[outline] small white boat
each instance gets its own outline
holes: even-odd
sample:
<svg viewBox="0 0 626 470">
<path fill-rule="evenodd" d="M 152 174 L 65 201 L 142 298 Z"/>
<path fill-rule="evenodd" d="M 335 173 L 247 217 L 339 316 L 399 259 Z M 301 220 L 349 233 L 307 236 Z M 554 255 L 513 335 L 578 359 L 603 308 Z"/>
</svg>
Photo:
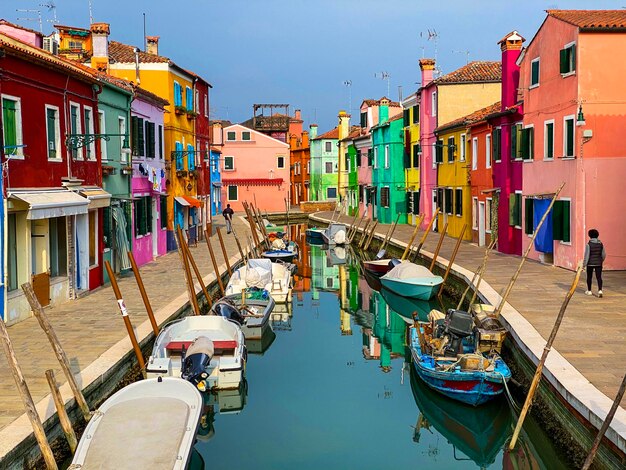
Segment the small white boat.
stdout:
<svg viewBox="0 0 626 470">
<path fill-rule="evenodd" d="M 244 290 L 252 288 L 264 289 L 268 291 L 276 303 L 290 302 L 292 289 L 291 284 L 291 272 L 287 264 L 278 262 L 272 263 L 270 259 L 249 259 L 246 265 L 239 268 L 234 272 L 227 285 L 225 291 L 225 297 L 234 294 L 239 294 Z"/>
<path fill-rule="evenodd" d="M 129 385 L 118 391 L 104 402 L 87 425 L 76 450 L 70 468 L 92 469 L 117 468 L 132 468 L 136 470 L 171 469 L 182 470 L 187 467 L 195 440 L 199 422 L 203 409 L 203 397 L 195 387 L 187 381 L 177 378 L 159 378 L 143 380 Z"/>
<path fill-rule="evenodd" d="M 339 223 L 331 223 L 327 228 L 322 234 L 322 236 L 324 243 L 330 246 L 339 245 L 343 245 L 348 243 L 347 236 L 347 229 L 345 224 Z"/>
<path fill-rule="evenodd" d="M 189 316 L 174 321 L 164 326 L 155 341 L 152 353 L 146 366 L 147 377 L 169 376 L 181 377 L 189 381 L 203 391 L 211 389 L 233 389 L 238 388 L 243 379 L 247 354 L 243 332 L 237 323 L 222 316 L 210 315 L 206 316 Z"/>
<path fill-rule="evenodd" d="M 211 310 L 213 314 L 221 316 L 237 322 L 240 325 L 246 340 L 257 339 L 261 338 L 263 330 L 269 323 L 270 315 L 275 306 L 275 301 L 265 290 L 252 292 L 245 290 L 240 293 L 228 295 L 217 301 L 213 306 Z"/>
</svg>

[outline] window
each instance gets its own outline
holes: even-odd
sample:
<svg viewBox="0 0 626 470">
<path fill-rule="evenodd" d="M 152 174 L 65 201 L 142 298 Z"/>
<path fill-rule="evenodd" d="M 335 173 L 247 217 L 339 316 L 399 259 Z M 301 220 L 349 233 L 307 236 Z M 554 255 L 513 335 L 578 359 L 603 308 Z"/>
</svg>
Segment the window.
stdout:
<svg viewBox="0 0 626 470">
<path fill-rule="evenodd" d="M 195 93 L 195 104 L 194 102 L 195 108 L 194 106 L 195 111 L 199 113 L 200 111 L 200 94 L 198 90 L 196 90 Z"/>
<path fill-rule="evenodd" d="M 144 124 L 144 120 L 135 116 L 131 116 L 131 133 L 132 155 L 135 156 L 145 156 Z"/>
<path fill-rule="evenodd" d="M 494 162 L 501 162 L 501 135 L 502 135 L 500 127 L 493 129 L 492 138 L 492 156 Z"/>
<path fill-rule="evenodd" d="M 456 146 L 454 137 L 450 137 L 448 138 L 447 147 L 447 159 L 448 163 L 450 163 L 454 162 L 455 156 Z"/>
<path fill-rule="evenodd" d="M 112 218 L 111 205 L 103 208 L 102 216 L 103 220 L 103 245 L 105 250 L 110 249 L 113 244 L 112 235 L 111 230 L 112 232 Z"/>
<path fill-rule="evenodd" d="M 534 127 L 527 127 L 522 130 L 521 137 L 521 155 L 523 160 L 532 160 L 534 157 Z"/>
<path fill-rule="evenodd" d="M 234 170 L 234 156 L 224 156 L 224 170 Z"/>
<path fill-rule="evenodd" d="M 82 50 L 83 44 L 81 41 L 68 40 L 69 49 L 74 51 L 77 50 Z"/>
<path fill-rule="evenodd" d="M 466 134 L 461 134 L 460 139 L 460 156 L 459 161 L 461 162 L 465 162 L 466 160 L 466 144 L 467 146 L 466 138 Z"/>
<path fill-rule="evenodd" d="M 146 235 L 151 232 L 152 223 L 151 196 L 143 196 L 133 201 L 135 214 L 134 221 L 135 236 L 138 237 Z"/>
<path fill-rule="evenodd" d="M 528 197 L 524 199 L 525 207 L 524 205 L 525 213 L 524 228 L 525 234 L 532 235 L 534 231 L 534 219 L 533 221 L 534 215 L 534 199 Z"/>
<path fill-rule="evenodd" d="M 45 109 L 46 111 L 46 122 L 47 144 L 47 149 L 48 159 L 54 160 L 61 159 L 60 148 L 61 150 L 60 132 L 59 111 L 58 107 L 55 107 L 46 105 Z"/>
<path fill-rule="evenodd" d="M 327 189 L 327 199 L 336 199 L 337 195 L 337 189 L 334 187 L 330 187 L 328 188 Z"/>
<path fill-rule="evenodd" d="M 472 140 L 472 156 L 471 154 L 472 162 L 472 170 L 477 170 L 478 154 L 478 138 L 474 137 Z"/>
<path fill-rule="evenodd" d="M 189 144 L 187 144 L 187 167 L 189 171 L 194 171 L 195 169 L 195 150 L 193 145 Z"/>
<path fill-rule="evenodd" d="M 553 240 L 559 240 L 565 243 L 571 243 L 571 217 L 570 213 L 571 207 L 571 201 L 569 200 L 562 199 L 555 201 L 553 208 L 552 222 L 553 224 Z"/>
<path fill-rule="evenodd" d="M 8 257 L 7 261 L 8 267 L 7 278 L 8 291 L 12 291 L 18 289 L 18 277 L 19 273 L 18 271 L 17 248 L 17 215 L 14 213 L 9 213 L 7 218 L 8 220 L 8 236 L 7 243 Z"/>
<path fill-rule="evenodd" d="M 349 172 L 351 171 L 350 156 L 348 152 L 347 151 L 344 155 L 344 171 Z"/>
<path fill-rule="evenodd" d="M 163 126 L 159 124 L 158 129 L 158 137 L 159 155 L 159 159 L 163 159 Z"/>
<path fill-rule="evenodd" d="M 415 124 L 419 123 L 419 112 L 420 110 L 419 105 L 414 105 L 412 108 L 412 122 Z"/>
<path fill-rule="evenodd" d="M 521 192 L 517 192 L 509 195 L 509 225 L 517 228 L 521 228 L 521 216 L 522 196 Z"/>
<path fill-rule="evenodd" d="M 554 158 L 554 120 L 544 122 L 544 160 L 549 160 Z"/>
<path fill-rule="evenodd" d="M 80 109 L 79 105 L 70 103 L 70 133 L 75 135 L 77 134 L 81 134 Z M 82 159 L 82 149 L 72 148 L 70 151 L 72 159 Z"/>
<path fill-rule="evenodd" d="M 444 200 L 445 211 L 448 215 L 452 215 L 453 211 L 453 189 L 451 188 L 446 188 L 444 189 L 445 193 Z"/>
<path fill-rule="evenodd" d="M 485 156 L 486 168 L 491 168 L 492 164 L 491 157 L 491 149 L 492 151 L 491 144 L 491 138 L 492 138 L 491 134 L 487 134 L 486 136 L 485 151 Z"/>
<path fill-rule="evenodd" d="M 522 126 L 521 122 L 511 126 L 511 159 L 516 160 L 521 159 L 521 138 Z"/>
<path fill-rule="evenodd" d="M 385 168 L 389 168 L 389 145 L 385 145 L 384 152 L 384 166 Z"/>
<path fill-rule="evenodd" d="M 66 229 L 66 218 L 64 217 L 49 218 L 49 235 L 50 257 L 50 276 L 52 277 L 67 276 L 67 252 Z M 90 233 L 90 251 L 91 249 L 91 231 Z M 90 261 L 91 259 L 91 250 L 90 252 Z"/>
<path fill-rule="evenodd" d="M 390 188 L 386 186 L 387 187 L 382 187 L 380 191 L 380 202 L 382 207 L 386 207 L 386 208 L 390 206 Z"/>
<path fill-rule="evenodd" d="M 180 84 L 178 82 L 174 81 L 174 103 L 175 107 L 182 107 L 182 88 Z"/>
<path fill-rule="evenodd" d="M 462 188 L 456 188 L 455 191 L 455 215 L 461 217 L 463 212 L 463 192 Z"/>
<path fill-rule="evenodd" d="M 98 111 L 99 125 L 99 133 L 106 134 L 106 122 L 105 113 L 102 109 Z M 107 147 L 107 143 L 105 139 L 100 139 L 101 153 L 101 157 L 102 161 L 108 161 Z M 123 141 L 124 137 L 120 137 Z"/>
<path fill-rule="evenodd" d="M 419 164 L 421 151 L 421 147 L 419 143 L 418 144 L 414 144 L 412 148 L 412 167 L 415 168 L 419 168 Z"/>
<path fill-rule="evenodd" d="M 431 97 L 431 116 L 437 116 L 437 103 L 438 105 L 437 98 L 437 92 L 433 92 L 432 96 Z"/>
<path fill-rule="evenodd" d="M 307 162 L 307 174 L 310 174 L 310 168 L 311 164 L 310 160 L 308 161 Z"/>
<path fill-rule="evenodd" d="M 443 140 L 437 140 L 435 146 L 435 163 L 443 163 L 443 149 L 444 145 Z"/>
<path fill-rule="evenodd" d="M 410 124 L 410 108 L 405 108 L 407 109 L 403 109 L 403 127 L 408 127 Z"/>
<path fill-rule="evenodd" d="M 373 151 L 373 168 L 376 169 L 378 168 L 378 147 L 375 147 Z"/>
<path fill-rule="evenodd" d="M 415 215 L 419 215 L 420 197 L 420 191 L 415 191 L 412 193 L 413 197 L 413 209 L 412 213 Z"/>
<path fill-rule="evenodd" d="M 5 151 L 5 155 L 19 157 L 23 157 L 23 149 L 21 146 L 23 142 L 21 114 L 21 102 L 19 98 L 2 95 L 2 116 L 3 132 Z"/>
<path fill-rule="evenodd" d="M 473 196 L 472 201 L 472 226 L 473 230 L 477 230 L 478 228 L 478 212 L 479 208 L 478 203 L 478 198 Z"/>
<path fill-rule="evenodd" d="M 208 93 L 204 95 L 204 113 L 205 117 L 209 117 L 209 98 Z"/>
<path fill-rule="evenodd" d="M 168 229 L 167 228 L 167 196 L 160 196 L 160 215 L 159 213 L 160 221 L 160 226 L 162 230 Z"/>
<path fill-rule="evenodd" d="M 250 141 L 251 139 L 251 133 L 248 131 L 242 131 L 242 140 L 245 141 Z"/>
<path fill-rule="evenodd" d="M 539 57 L 535 59 L 531 61 L 531 70 L 530 87 L 535 87 L 539 85 L 540 62 L 540 61 Z"/>
<path fill-rule="evenodd" d="M 126 121 L 125 117 L 118 117 L 118 133 L 123 136 L 127 135 L 126 134 Z M 122 162 L 126 162 L 127 160 L 127 155 L 123 150 L 124 141 L 126 140 L 124 136 L 120 140 L 120 161 Z"/>
<path fill-rule="evenodd" d="M 99 252 L 97 244 L 97 240 L 99 239 L 97 231 L 98 226 L 97 221 L 98 210 L 92 210 L 88 212 L 89 246 L 89 267 L 98 266 L 98 254 Z"/>
<path fill-rule="evenodd" d="M 194 109 L 194 96 L 193 91 L 190 87 L 186 86 L 186 92 L 185 96 L 186 100 L 186 107 L 187 111 L 193 111 Z"/>
<path fill-rule="evenodd" d="M 331 162 L 325 162 L 325 173 L 328 174 L 333 173 L 333 163 Z"/>
<path fill-rule="evenodd" d="M 95 134 L 92 108 L 84 107 L 84 113 L 85 133 L 91 135 Z M 86 158 L 89 160 L 96 160 L 95 140 L 85 146 L 86 154 Z"/>
<path fill-rule="evenodd" d="M 285 157 L 283 156 L 278 156 L 277 159 L 277 168 L 280 169 L 284 169 L 285 167 Z"/>
<path fill-rule="evenodd" d="M 235 185 L 229 185 L 227 189 L 228 194 L 227 195 L 227 200 L 230 201 L 237 201 L 238 199 L 238 187 Z"/>
<path fill-rule="evenodd" d="M 492 227 L 492 198 L 486 198 L 485 215 L 485 229 L 486 233 L 491 233 Z M 496 216 L 497 218 L 497 213 Z"/>
<path fill-rule="evenodd" d="M 560 73 L 564 75 L 569 74 L 574 72 L 576 67 L 576 46 L 574 42 L 570 44 L 566 45 L 564 49 L 560 50 Z"/>
<path fill-rule="evenodd" d="M 151 158 L 155 158 L 156 154 L 156 127 L 155 123 L 146 121 L 146 157 Z"/>
<path fill-rule="evenodd" d="M 564 129 L 563 136 L 564 134 L 563 150 L 563 154 L 564 158 L 571 158 L 575 156 L 574 149 L 574 141 L 575 133 L 574 120 L 574 116 L 568 116 L 564 118 Z"/>
<path fill-rule="evenodd" d="M 367 126 L 367 112 L 361 112 L 360 115 L 360 124 L 362 128 L 366 128 Z"/>
<path fill-rule="evenodd" d="M 230 141 L 235 141 L 236 139 L 236 132 L 232 131 L 228 131 L 227 134 L 227 140 Z"/>
<path fill-rule="evenodd" d="M 332 142 L 327 142 L 329 141 L 325 142 L 325 152 L 329 153 L 332 152 Z"/>
<path fill-rule="evenodd" d="M 360 149 L 357 149 L 356 152 L 356 166 L 359 167 L 362 165 L 362 154 Z"/>
</svg>

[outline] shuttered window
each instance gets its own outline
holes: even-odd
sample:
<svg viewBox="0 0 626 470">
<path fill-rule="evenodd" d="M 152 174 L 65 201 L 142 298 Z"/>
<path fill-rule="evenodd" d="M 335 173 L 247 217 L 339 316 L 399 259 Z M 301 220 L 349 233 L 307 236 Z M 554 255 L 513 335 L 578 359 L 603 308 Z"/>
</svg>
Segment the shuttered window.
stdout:
<svg viewBox="0 0 626 470">
<path fill-rule="evenodd" d="M 404 109 L 403 112 L 403 125 L 404 127 L 408 127 L 410 124 L 410 109 Z"/>
<path fill-rule="evenodd" d="M 554 123 L 550 122 L 545 124 L 544 133 L 544 159 L 550 159 L 554 158 Z"/>
<path fill-rule="evenodd" d="M 158 136 L 159 154 L 159 158 L 162 159 L 163 159 L 163 128 L 160 124 L 158 127 Z"/>
<path fill-rule="evenodd" d="M 105 248 L 112 248 L 113 241 L 112 226 L 111 220 L 112 216 L 111 212 L 111 208 L 112 207 L 108 206 L 103 208 L 103 240 Z"/>
<path fill-rule="evenodd" d="M 362 156 L 361 151 L 359 148 L 356 152 L 356 163 L 357 167 L 360 167 L 362 162 L 361 158 Z"/>
<path fill-rule="evenodd" d="M 453 189 L 451 188 L 445 188 L 445 212 L 450 215 L 452 215 L 453 211 Z"/>
<path fill-rule="evenodd" d="M 238 187 L 235 185 L 229 185 L 227 189 L 227 195 L 228 201 L 237 201 L 238 199 Z"/>
<path fill-rule="evenodd" d="M 175 147 L 176 170 L 179 171 L 184 170 L 183 151 L 183 147 L 182 143 L 176 141 L 175 146 Z"/>
<path fill-rule="evenodd" d="M 421 151 L 421 147 L 420 144 L 414 144 L 412 148 L 412 167 L 415 168 L 419 168 L 419 163 Z"/>
<path fill-rule="evenodd" d="M 167 229 L 167 196 L 160 196 L 160 225 L 161 229 Z"/>
<path fill-rule="evenodd" d="M 135 116 L 131 116 L 131 136 L 132 152 L 134 156 L 145 156 L 145 148 L 144 125 L 144 120 Z"/>
<path fill-rule="evenodd" d="M 449 163 L 454 162 L 455 156 L 456 146 L 454 137 L 450 137 L 448 138 L 447 151 L 447 160 Z"/>
<path fill-rule="evenodd" d="M 437 140 L 435 146 L 435 162 L 438 163 L 443 163 L 443 146 L 444 148 L 443 140 Z"/>
<path fill-rule="evenodd" d="M 419 105 L 414 105 L 412 108 L 412 122 L 416 124 L 419 123 Z"/>
<path fill-rule="evenodd" d="M 501 128 L 497 128 L 493 130 L 492 137 L 492 148 L 493 158 L 495 162 L 501 162 Z"/>
<path fill-rule="evenodd" d="M 71 133 L 75 135 L 80 133 L 79 107 L 76 105 L 70 105 L 70 127 Z M 71 152 L 71 157 L 74 159 L 78 159 L 81 151 L 77 147 L 72 147 Z M 6 141 L 4 145 L 7 145 Z"/>
<path fill-rule="evenodd" d="M 576 65 L 576 48 L 575 43 L 566 47 L 560 51 L 560 74 L 567 74 L 575 71 Z"/>
<path fill-rule="evenodd" d="M 521 140 L 522 124 L 517 124 L 511 127 L 511 159 L 515 160 L 521 158 Z"/>
<path fill-rule="evenodd" d="M 187 148 L 187 167 L 189 171 L 191 171 L 195 170 L 195 153 L 194 146 L 188 143 Z"/>
<path fill-rule="evenodd" d="M 530 84 L 531 86 L 535 86 L 539 84 L 539 79 L 540 65 L 539 58 L 535 59 L 531 62 L 531 79 Z"/>
<path fill-rule="evenodd" d="M 193 91 L 190 87 L 186 87 L 186 107 L 187 111 L 193 111 L 194 109 L 194 96 Z"/>
<path fill-rule="evenodd" d="M 141 197 L 133 201 L 135 217 L 134 218 L 134 224 L 135 236 L 143 236 L 150 233 L 152 224 L 151 197 L 146 195 L 145 197 Z"/>
<path fill-rule="evenodd" d="M 574 157 L 574 118 L 567 118 L 564 122 L 564 157 Z"/>
<path fill-rule="evenodd" d="M 455 215 L 458 216 L 462 216 L 463 212 L 463 192 L 462 188 L 459 188 L 455 189 Z"/>
<path fill-rule="evenodd" d="M 534 232 L 533 223 L 534 223 L 533 219 L 534 215 L 534 200 L 531 198 L 525 198 L 525 233 L 530 235 Z"/>
<path fill-rule="evenodd" d="M 145 125 L 145 156 L 149 158 L 154 158 L 155 156 L 156 139 L 155 124 L 146 120 Z"/>
<path fill-rule="evenodd" d="M 174 82 L 174 103 L 175 107 L 179 107 L 183 105 L 182 92 L 182 88 L 180 84 L 176 82 Z"/>
<path fill-rule="evenodd" d="M 61 157 L 59 152 L 60 148 L 60 132 L 58 114 L 58 109 L 54 108 L 46 107 L 46 123 L 48 159 L 56 159 Z"/>
<path fill-rule="evenodd" d="M 553 214 L 552 218 L 553 226 L 553 240 L 560 240 L 564 242 L 571 242 L 571 219 L 570 217 L 571 201 L 567 200 L 556 200 L 553 209 Z"/>
<path fill-rule="evenodd" d="M 412 194 L 413 202 L 412 213 L 416 215 L 420 214 L 419 213 L 420 201 L 420 191 L 414 191 Z"/>
<path fill-rule="evenodd" d="M 368 151 L 368 166 L 372 167 L 373 166 L 374 154 L 373 148 L 369 148 Z"/>
<path fill-rule="evenodd" d="M 406 192 L 405 199 L 406 197 L 406 207 L 405 212 L 408 214 L 412 213 L 413 209 L 413 201 L 412 192 Z"/>
<path fill-rule="evenodd" d="M 382 187 L 380 191 L 380 202 L 382 207 L 389 207 L 390 203 L 390 188 L 388 187 Z"/>
<path fill-rule="evenodd" d="M 361 112 L 360 117 L 360 124 L 362 128 L 366 128 L 367 126 L 367 112 Z"/>
<path fill-rule="evenodd" d="M 513 193 L 509 195 L 509 226 L 521 227 L 521 205 L 522 197 L 521 193 Z"/>
<path fill-rule="evenodd" d="M 532 160 L 534 156 L 534 130 L 533 126 L 528 128 L 522 129 L 521 136 L 521 156 L 523 160 Z"/>
<path fill-rule="evenodd" d="M 22 140 L 18 101 L 3 97 L 2 102 L 2 118 L 5 153 L 7 155 L 17 155 L 21 154 L 21 150 L 16 147 L 21 144 Z"/>
</svg>

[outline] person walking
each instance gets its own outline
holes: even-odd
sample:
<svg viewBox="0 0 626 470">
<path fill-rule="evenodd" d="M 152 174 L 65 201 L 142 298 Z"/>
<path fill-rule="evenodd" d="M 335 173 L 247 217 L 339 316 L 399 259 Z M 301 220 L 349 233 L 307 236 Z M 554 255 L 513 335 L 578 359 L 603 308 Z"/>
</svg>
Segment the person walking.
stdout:
<svg viewBox="0 0 626 470">
<path fill-rule="evenodd" d="M 606 257 L 606 252 L 603 244 L 599 239 L 599 232 L 595 229 L 588 230 L 588 235 L 590 239 L 586 246 L 583 265 L 587 272 L 587 288 L 586 295 L 592 295 L 591 286 L 593 273 L 595 272 L 598 285 L 598 297 L 603 297 L 602 285 L 602 270 L 603 262 Z"/>
<path fill-rule="evenodd" d="M 224 216 L 226 223 L 227 234 L 230 234 L 232 230 L 232 217 L 234 213 L 233 209 L 230 206 L 230 204 L 227 204 L 227 207 L 223 210 L 222 215 Z"/>
</svg>

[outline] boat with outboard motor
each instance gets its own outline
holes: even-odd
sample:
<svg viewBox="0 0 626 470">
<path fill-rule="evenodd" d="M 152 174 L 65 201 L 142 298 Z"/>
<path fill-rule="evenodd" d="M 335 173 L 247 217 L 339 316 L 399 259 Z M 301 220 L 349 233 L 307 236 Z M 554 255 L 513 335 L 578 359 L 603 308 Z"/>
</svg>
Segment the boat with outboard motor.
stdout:
<svg viewBox="0 0 626 470">
<path fill-rule="evenodd" d="M 273 262 L 278 262 L 291 263 L 294 259 L 298 257 L 299 253 L 299 248 L 296 242 L 292 241 L 288 241 L 288 243 L 283 243 L 281 248 L 279 244 L 272 244 L 272 249 L 264 251 L 262 254 L 262 257 L 269 259 Z"/>
<path fill-rule="evenodd" d="M 264 289 L 268 292 L 276 303 L 291 302 L 292 286 L 290 265 L 278 262 L 272 263 L 270 259 L 265 258 L 263 259 L 249 259 L 246 264 L 235 271 L 229 280 L 225 290 L 225 297 L 235 294 L 239 294 L 243 291 L 251 288 Z"/>
<path fill-rule="evenodd" d="M 323 232 L 327 229 L 323 228 L 312 227 L 307 229 L 305 233 L 306 235 L 306 241 L 311 244 L 324 244 Z"/>
<path fill-rule="evenodd" d="M 343 245 L 349 243 L 347 236 L 347 229 L 345 224 L 341 223 L 332 223 L 322 232 L 322 236 L 324 243 L 330 246 L 339 245 Z"/>
<path fill-rule="evenodd" d="M 442 277 L 434 274 L 426 267 L 406 261 L 400 263 L 383 276 L 380 279 L 382 286 L 399 295 L 422 300 L 429 300 L 435 295 L 443 281 Z"/>
<path fill-rule="evenodd" d="M 135 382 L 116 392 L 101 405 L 88 423 L 77 447 L 70 468 L 127 468 L 131 466 L 136 470 L 168 469 L 177 470 L 185 470 L 190 460 L 203 407 L 203 398 L 195 386 L 180 378 L 160 377 Z"/>
<path fill-rule="evenodd" d="M 260 339 L 264 328 L 269 324 L 271 314 L 275 307 L 275 301 L 267 291 L 254 288 L 250 288 L 238 293 L 227 295 L 219 300 L 212 306 L 211 311 L 213 314 L 227 318 L 234 321 L 240 325 L 246 340 L 255 339 Z"/>
<path fill-rule="evenodd" d="M 238 323 L 223 316 L 210 315 L 183 317 L 164 326 L 155 341 L 152 353 L 146 365 L 147 377 L 167 376 L 181 377 L 195 385 L 202 391 L 212 389 L 230 389 L 237 388 L 243 380 L 247 356 L 244 335 Z"/>
</svg>

